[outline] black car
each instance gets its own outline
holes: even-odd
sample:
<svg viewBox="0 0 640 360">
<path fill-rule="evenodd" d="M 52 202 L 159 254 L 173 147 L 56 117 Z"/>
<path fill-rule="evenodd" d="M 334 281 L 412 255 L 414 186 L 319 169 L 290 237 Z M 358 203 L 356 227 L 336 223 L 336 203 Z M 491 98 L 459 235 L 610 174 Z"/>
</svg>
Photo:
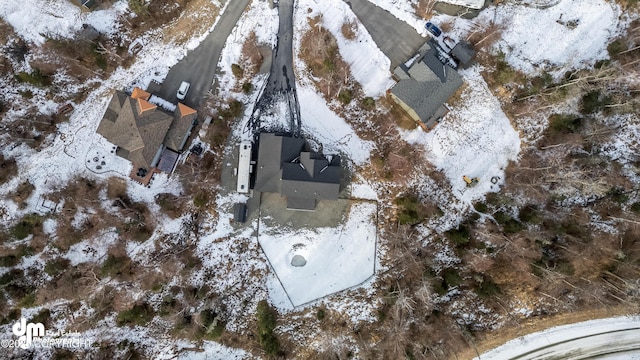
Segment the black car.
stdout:
<svg viewBox="0 0 640 360">
<path fill-rule="evenodd" d="M 442 32 L 437 26 L 430 22 L 427 22 L 425 26 L 426 29 L 432 34 L 436 37 L 439 37 L 442 33 Z"/>
</svg>

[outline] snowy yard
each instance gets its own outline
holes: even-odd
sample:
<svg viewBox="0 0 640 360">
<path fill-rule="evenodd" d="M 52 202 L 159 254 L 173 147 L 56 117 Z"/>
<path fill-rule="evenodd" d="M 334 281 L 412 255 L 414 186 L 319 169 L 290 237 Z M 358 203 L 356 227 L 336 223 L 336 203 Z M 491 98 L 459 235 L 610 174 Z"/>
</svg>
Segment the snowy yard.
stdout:
<svg viewBox="0 0 640 360">
<path fill-rule="evenodd" d="M 351 209 L 343 223 L 333 227 L 292 229 L 281 227 L 265 227 L 261 221 L 258 240 L 270 263 L 291 302 L 296 307 L 323 297 L 361 284 L 373 275 L 376 255 L 376 217 L 377 207 L 375 203 L 367 202 L 356 202 L 351 205 Z M 300 261 L 301 266 L 292 266 L 292 260 Z"/>
</svg>

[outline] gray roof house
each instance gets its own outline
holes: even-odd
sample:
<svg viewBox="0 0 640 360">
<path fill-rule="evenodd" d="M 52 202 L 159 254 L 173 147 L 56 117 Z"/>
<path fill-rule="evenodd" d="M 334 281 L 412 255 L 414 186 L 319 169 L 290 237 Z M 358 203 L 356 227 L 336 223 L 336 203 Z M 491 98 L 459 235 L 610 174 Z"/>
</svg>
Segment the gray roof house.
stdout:
<svg viewBox="0 0 640 360">
<path fill-rule="evenodd" d="M 116 146 L 116 155 L 131 161 L 134 165 L 132 176 L 136 181 L 135 175 L 144 179 L 146 174 L 152 175 L 154 171 L 172 172 L 178 153 L 182 151 L 189 135 L 194 126 L 197 115 L 196 111 L 182 104 L 177 105 L 173 114 L 161 109 L 149 101 L 151 94 L 139 88 L 135 88 L 130 96 L 122 91 L 116 91 L 106 109 L 96 132 Z"/>
<path fill-rule="evenodd" d="M 391 90 L 391 96 L 406 112 L 426 130 L 431 129 L 439 119 L 447 113 L 447 108 L 443 105 L 463 84 L 462 78 L 451 66 L 440 61 L 436 49 L 427 43 L 420 50 L 418 55 L 411 65 L 403 64 L 394 69 L 394 76 L 398 82 Z"/>
<path fill-rule="evenodd" d="M 269 133 L 260 133 L 256 177 L 254 190 L 260 192 L 279 193 L 287 198 L 287 208 L 293 210 L 315 210 L 316 201 L 323 199 L 336 200 L 340 191 L 340 181 L 342 174 L 339 156 L 334 156 L 329 160 L 320 154 L 305 150 L 306 144 L 303 139 Z"/>
</svg>

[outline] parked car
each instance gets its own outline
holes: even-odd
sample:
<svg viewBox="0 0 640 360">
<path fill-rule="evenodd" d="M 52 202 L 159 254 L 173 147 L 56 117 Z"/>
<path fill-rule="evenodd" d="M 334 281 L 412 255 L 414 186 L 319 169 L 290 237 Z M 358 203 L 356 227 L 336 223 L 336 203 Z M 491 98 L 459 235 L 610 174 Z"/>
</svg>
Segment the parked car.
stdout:
<svg viewBox="0 0 640 360">
<path fill-rule="evenodd" d="M 186 82 L 183 81 L 178 89 L 176 97 L 180 100 L 184 100 L 188 91 L 190 87 L 190 83 Z"/>
<path fill-rule="evenodd" d="M 442 32 L 437 26 L 430 22 L 427 22 L 425 26 L 426 30 L 428 30 L 433 36 L 438 37 L 442 34 Z"/>
</svg>

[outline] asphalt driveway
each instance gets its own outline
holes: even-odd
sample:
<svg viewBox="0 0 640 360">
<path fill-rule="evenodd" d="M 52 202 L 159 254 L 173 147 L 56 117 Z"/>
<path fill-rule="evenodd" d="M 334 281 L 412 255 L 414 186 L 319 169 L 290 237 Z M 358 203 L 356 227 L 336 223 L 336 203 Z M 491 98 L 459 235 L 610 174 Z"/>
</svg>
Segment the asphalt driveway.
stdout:
<svg viewBox="0 0 640 360">
<path fill-rule="evenodd" d="M 344 0 L 350 6 L 352 10 L 363 24 L 372 37 L 374 41 L 381 50 L 391 61 L 391 69 L 393 69 L 413 56 L 417 51 L 427 40 L 417 33 L 414 28 L 385 10 L 377 6 L 366 0 Z"/>
<path fill-rule="evenodd" d="M 177 103 L 176 93 L 182 81 L 188 81 L 191 85 L 186 99 L 182 102 L 189 106 L 197 109 L 210 90 L 212 86 L 219 58 L 227 39 L 243 12 L 251 0 L 229 0 L 228 4 L 211 33 L 205 39 L 197 48 L 189 52 L 186 57 L 172 67 L 162 85 L 158 95 L 163 98 L 173 103 Z"/>
</svg>

